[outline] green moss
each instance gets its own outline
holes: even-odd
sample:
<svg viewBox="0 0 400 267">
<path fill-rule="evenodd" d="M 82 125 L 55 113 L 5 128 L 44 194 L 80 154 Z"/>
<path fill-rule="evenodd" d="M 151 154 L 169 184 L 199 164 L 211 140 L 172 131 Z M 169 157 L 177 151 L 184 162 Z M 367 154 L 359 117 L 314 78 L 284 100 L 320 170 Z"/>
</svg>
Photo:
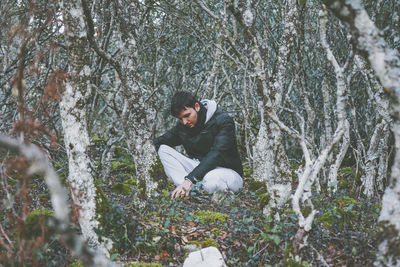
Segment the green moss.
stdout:
<svg viewBox="0 0 400 267">
<path fill-rule="evenodd" d="M 370 208 L 370 212 L 374 214 L 375 215 L 379 216 L 382 209 L 382 204 L 380 203 L 379 203 L 372 205 Z"/>
<path fill-rule="evenodd" d="M 295 215 L 295 213 L 293 209 L 289 208 L 288 208 L 284 210 L 283 213 L 285 215 L 288 217 L 293 216 L 291 215 Z"/>
<path fill-rule="evenodd" d="M 95 179 L 94 185 L 95 183 L 96 194 L 95 198 L 96 208 L 96 214 L 100 223 L 100 225 L 103 225 L 104 223 L 104 219 L 105 215 L 111 211 L 111 206 L 101 187 Z"/>
<path fill-rule="evenodd" d="M 162 265 L 158 263 L 150 263 L 142 262 L 139 262 L 135 263 L 119 263 L 122 264 L 123 266 L 132 267 L 162 267 Z"/>
<path fill-rule="evenodd" d="M 34 237 L 39 236 L 41 235 L 43 230 L 44 230 L 45 234 L 45 238 L 50 236 L 52 231 L 49 228 L 48 223 L 50 219 L 54 217 L 54 211 L 46 209 L 37 209 L 28 214 L 25 221 L 27 232 L 27 236 L 31 238 Z"/>
<path fill-rule="evenodd" d="M 85 267 L 83 263 L 81 261 L 77 261 L 68 265 L 66 266 L 69 267 Z"/>
<path fill-rule="evenodd" d="M 250 166 L 244 165 L 243 167 L 243 171 L 244 175 L 242 176 L 246 177 L 250 177 L 252 175 L 253 171 L 253 170 Z"/>
<path fill-rule="evenodd" d="M 199 211 L 195 211 L 194 216 L 196 218 L 201 222 L 204 223 L 213 223 L 218 221 L 223 222 L 224 222 L 227 220 L 228 214 L 221 213 L 217 212 L 201 210 Z"/>
<path fill-rule="evenodd" d="M 302 213 L 305 218 L 309 216 L 308 215 L 312 212 L 312 207 L 308 205 L 309 206 L 307 206 L 302 209 L 301 210 Z"/>
<path fill-rule="evenodd" d="M 248 180 L 249 187 L 249 191 L 255 192 L 260 190 L 264 192 L 267 192 L 267 189 L 265 181 L 258 181 L 251 179 Z"/>
<path fill-rule="evenodd" d="M 138 187 L 139 191 L 139 195 L 138 193 L 139 198 L 144 200 L 145 198 L 146 200 L 146 189 L 147 191 L 146 185 L 146 181 L 143 179 L 139 179 Z"/>
<path fill-rule="evenodd" d="M 212 230 L 211 228 L 211 233 L 217 236 L 221 234 L 222 232 L 222 230 L 218 228 L 213 228 Z"/>
<path fill-rule="evenodd" d="M 98 235 L 100 239 L 105 236 L 113 241 L 113 246 L 112 251 L 120 253 L 131 247 L 134 242 L 137 235 L 137 223 L 136 219 L 131 216 L 120 206 L 115 202 L 110 202 L 107 198 L 98 182 L 95 180 L 96 191 L 96 195 L 95 199 L 96 205 L 96 212 L 97 218 L 100 224 L 95 230 Z"/>
<path fill-rule="evenodd" d="M 260 208 L 261 209 L 263 209 L 267 204 L 268 206 L 268 204 L 270 200 L 270 195 L 267 193 L 263 193 L 259 195 L 260 201 L 259 200 Z"/>
<path fill-rule="evenodd" d="M 291 244 L 285 249 L 284 254 L 283 262 L 284 266 L 291 267 L 308 267 L 309 265 L 306 261 L 302 261 L 300 262 L 295 259 L 295 255 L 294 250 L 292 244 Z"/>
<path fill-rule="evenodd" d="M 130 164 L 126 162 L 114 161 L 112 161 L 111 164 L 111 169 L 114 171 L 124 169 L 126 169 L 130 171 L 135 171 L 135 167 L 134 164 Z"/>
<path fill-rule="evenodd" d="M 137 183 L 137 179 L 136 178 L 133 178 L 126 180 L 125 183 L 131 185 L 136 185 Z"/>
<path fill-rule="evenodd" d="M 120 194 L 127 195 L 131 193 L 132 190 L 131 189 L 130 185 L 123 183 L 116 183 L 112 186 L 111 191 L 118 194 Z"/>
<path fill-rule="evenodd" d="M 91 141 L 94 143 L 106 143 L 108 141 L 108 137 L 102 138 L 101 138 L 96 135 L 94 136 L 93 136 Z"/>
<path fill-rule="evenodd" d="M 254 192 L 256 196 L 259 200 L 259 205 L 260 209 L 263 209 L 269 202 L 271 198 L 267 189 L 267 187 L 265 181 L 257 181 L 253 179 L 247 179 L 247 182 L 249 186 L 249 190 L 250 192 Z"/>
<path fill-rule="evenodd" d="M 217 242 L 213 239 L 207 239 L 203 240 L 197 240 L 189 241 L 188 244 L 192 244 L 197 245 L 202 248 L 210 247 L 211 246 L 216 247 L 218 248 L 219 246 Z"/>
</svg>

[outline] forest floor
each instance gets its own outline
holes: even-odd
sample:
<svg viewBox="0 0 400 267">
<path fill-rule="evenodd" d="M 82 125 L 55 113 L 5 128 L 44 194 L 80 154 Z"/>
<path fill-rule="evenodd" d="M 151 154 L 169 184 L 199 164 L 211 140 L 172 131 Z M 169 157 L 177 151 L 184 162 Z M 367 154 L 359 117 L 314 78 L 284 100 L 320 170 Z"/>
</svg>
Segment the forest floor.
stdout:
<svg viewBox="0 0 400 267">
<path fill-rule="evenodd" d="M 110 177 L 104 180 L 97 180 L 97 211 L 102 228 L 97 229 L 98 234 L 113 239 L 114 245 L 111 255 L 111 260 L 133 266 L 181 266 L 189 252 L 203 247 L 214 246 L 220 250 L 228 266 L 372 266 L 376 249 L 377 219 L 381 209 L 380 199 L 363 199 L 357 191 L 359 180 L 351 167 L 343 168 L 339 172 L 337 193 L 322 192 L 311 197 L 317 212 L 306 244 L 299 252 L 293 253 L 292 238 L 298 229 L 296 217 L 289 202 L 279 210 L 273 210 L 271 214 L 264 214 L 263 210 L 269 199 L 265 183 L 252 180 L 250 168 L 245 168 L 244 187 L 238 192 L 220 192 L 210 195 L 196 186 L 187 198 L 170 199 L 170 193 L 174 188 L 173 183 L 168 183 L 159 165 L 151 174 L 160 178 L 160 187 L 145 200 L 140 200 L 139 196 L 144 194 L 139 187 L 136 178 L 132 175 L 134 168 L 129 159 L 112 162 Z M 35 244 L 30 257 L 33 266 L 82 266 L 57 240 L 56 236 L 47 237 L 40 231 L 45 228 L 35 226 L 37 239 L 24 244 Z M 51 215 L 51 205 L 48 192 L 42 179 L 34 179 L 29 210 L 37 210 L 42 215 Z M 2 225 L 9 225 L 7 231 L 17 233 L 17 228 L 12 228 L 10 217 L 3 216 Z M 57 166 L 59 175 L 65 180 L 66 167 Z M 25 231 L 33 231 L 32 225 L 26 224 Z M 0 264 L 5 253 L 0 251 Z M 306 208 L 301 211 L 305 214 L 311 211 Z M 292 188 L 296 188 L 295 179 Z M 275 219 L 279 213 L 279 220 Z"/>
<path fill-rule="evenodd" d="M 263 214 L 263 208 L 268 201 L 268 194 L 264 183 L 254 181 L 249 173 L 245 176 L 243 189 L 236 193 L 230 192 L 207 193 L 198 188 L 191 191 L 190 198 L 170 199 L 170 193 L 174 187 L 171 183 L 147 200 L 144 207 L 134 209 L 136 201 L 132 201 L 134 186 L 129 190 L 122 190 L 121 184 L 129 185 L 129 183 L 115 183 L 111 190 L 103 187 L 107 198 L 115 201 L 113 210 L 120 210 L 132 220 L 128 224 L 123 219 L 119 228 L 136 227 L 136 231 L 126 231 L 115 235 L 114 239 L 125 240 L 116 244 L 119 248 L 112 257 L 119 262 L 143 262 L 157 264 L 164 266 L 181 266 L 190 251 L 202 247 L 215 246 L 221 251 L 228 266 L 372 266 L 376 246 L 374 242 L 377 229 L 377 220 L 381 207 L 378 199 L 360 199 L 352 188 L 359 188 L 350 182 L 354 173 L 351 168 L 343 168 L 340 173 L 338 191 L 334 194 L 322 193 L 313 195 L 313 203 L 319 212 L 316 216 L 305 247 L 294 256 L 292 238 L 297 230 L 297 220 L 289 201 L 285 207 L 273 213 L 279 213 L 279 222 L 273 214 Z M 115 218 L 108 217 L 107 220 L 113 223 L 104 229 L 104 233 L 108 233 L 118 225 Z M 304 209 L 303 213 L 310 212 Z"/>
</svg>

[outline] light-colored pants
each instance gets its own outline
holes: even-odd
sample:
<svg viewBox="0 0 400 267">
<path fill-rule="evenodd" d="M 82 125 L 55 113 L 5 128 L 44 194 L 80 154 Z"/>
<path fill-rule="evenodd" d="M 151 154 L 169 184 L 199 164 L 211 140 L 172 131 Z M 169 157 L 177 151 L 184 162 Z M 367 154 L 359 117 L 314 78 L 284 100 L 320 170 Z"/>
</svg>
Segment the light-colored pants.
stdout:
<svg viewBox="0 0 400 267">
<path fill-rule="evenodd" d="M 159 156 L 167 176 L 177 186 L 183 183 L 185 178 L 200 162 L 200 160 L 188 158 L 169 146 L 165 145 L 161 145 L 158 151 Z M 239 190 L 243 185 L 243 181 L 240 175 L 235 171 L 231 169 L 222 167 L 217 167 L 206 174 L 202 181 L 203 187 L 207 192 L 212 193 L 216 191 L 224 191 L 229 189 L 235 192 Z"/>
</svg>

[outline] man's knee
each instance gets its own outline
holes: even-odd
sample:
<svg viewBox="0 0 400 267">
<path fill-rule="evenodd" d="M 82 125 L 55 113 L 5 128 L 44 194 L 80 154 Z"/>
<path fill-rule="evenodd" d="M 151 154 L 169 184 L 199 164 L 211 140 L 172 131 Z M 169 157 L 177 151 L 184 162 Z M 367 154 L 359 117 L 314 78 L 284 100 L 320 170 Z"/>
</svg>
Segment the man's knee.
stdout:
<svg viewBox="0 0 400 267">
<path fill-rule="evenodd" d="M 243 185 L 243 181 L 239 174 L 230 169 L 222 168 L 218 168 L 209 172 L 204 176 L 203 183 L 203 187 L 207 192 L 211 193 L 216 191 L 220 191 L 231 190 L 237 192 Z"/>
<path fill-rule="evenodd" d="M 159 156 L 161 154 L 163 154 L 171 152 L 172 149 L 173 151 L 173 148 L 167 145 L 164 144 L 160 145 L 160 146 L 157 152 L 158 152 Z"/>
<path fill-rule="evenodd" d="M 203 181 L 203 188 L 206 192 L 211 193 L 215 193 L 213 192 L 218 191 L 223 190 L 219 187 L 222 187 L 214 181 L 209 181 L 209 180 L 207 181 Z M 225 190 L 227 189 L 226 187 Z"/>
<path fill-rule="evenodd" d="M 217 170 L 212 170 L 205 175 L 203 179 L 203 189 L 208 192 L 211 193 L 215 192 L 216 191 L 223 191 L 228 189 L 227 185 L 220 176 Z"/>
</svg>

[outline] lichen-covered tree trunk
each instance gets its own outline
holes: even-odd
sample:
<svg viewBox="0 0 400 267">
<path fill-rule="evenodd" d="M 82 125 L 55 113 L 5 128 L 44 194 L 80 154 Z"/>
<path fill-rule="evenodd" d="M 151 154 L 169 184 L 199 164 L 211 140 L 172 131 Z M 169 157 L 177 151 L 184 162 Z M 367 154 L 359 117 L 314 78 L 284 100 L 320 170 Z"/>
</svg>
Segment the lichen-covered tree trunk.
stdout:
<svg viewBox="0 0 400 267">
<path fill-rule="evenodd" d="M 365 167 L 364 174 L 361 178 L 363 188 L 363 192 L 367 197 L 371 197 L 375 195 L 375 178 L 377 174 L 380 155 L 378 155 L 378 151 L 380 142 L 380 139 L 383 134 L 385 123 L 386 122 L 382 122 L 376 125 L 376 126 L 370 142 L 368 151 L 367 151 Z"/>
<path fill-rule="evenodd" d="M 262 120 L 254 149 L 253 161 L 254 175 L 255 179 L 266 181 L 270 197 L 270 202 L 264 212 L 269 212 L 270 208 L 278 206 L 286 202 L 290 195 L 286 193 L 291 191 L 290 178 L 290 167 L 282 141 L 282 136 L 281 129 L 269 120 Z M 278 114 L 281 107 L 283 93 L 285 92 L 289 58 L 296 41 L 296 24 L 298 16 L 297 4 L 297 0 L 287 0 L 282 11 L 284 29 L 280 41 L 277 63 L 277 69 L 272 78 L 272 82 L 267 83 L 266 74 L 267 73 L 263 66 L 260 51 L 257 46 L 255 50 L 255 62 L 259 62 L 256 68 L 257 74 L 262 85 L 262 94 L 259 92 L 265 108 L 269 114 Z M 255 39 L 254 44 L 260 43 Z"/>
<path fill-rule="evenodd" d="M 326 36 L 328 18 L 327 20 L 327 12 L 323 10 L 320 14 L 320 33 L 321 43 L 326 53 L 328 59 L 333 67 L 335 74 L 336 79 L 337 95 L 337 114 L 338 128 L 343 128 L 343 139 L 340 144 L 337 153 L 333 155 L 334 159 L 330 167 L 328 179 L 328 186 L 334 193 L 337 189 L 337 174 L 343 160 L 350 144 L 350 125 L 346 117 L 345 104 L 347 97 L 347 87 L 344 71 L 348 63 L 348 60 L 342 67 L 338 62 L 329 46 Z"/>
<path fill-rule="evenodd" d="M 388 47 L 387 44 L 361 4 L 359 0 L 350 1 L 344 0 L 325 0 L 327 7 L 340 19 L 348 23 L 358 46 L 357 48 L 365 52 L 367 58 L 380 81 L 384 89 L 393 98 L 392 109 L 393 125 L 392 129 L 395 137 L 395 146 L 396 152 L 390 180 L 383 196 L 382 210 L 379 219 L 382 227 L 378 239 L 378 248 L 377 257 L 375 263 L 376 266 L 399 266 L 400 260 L 400 253 L 399 249 L 400 239 L 400 134 L 400 56 L 399 52 Z"/>
<path fill-rule="evenodd" d="M 122 49 L 116 56 L 112 56 L 98 46 L 95 41 L 94 36 L 94 23 L 91 17 L 91 12 L 87 1 L 82 0 L 85 16 L 88 26 L 88 38 L 91 46 L 99 56 L 106 60 L 114 67 L 118 74 L 123 90 L 123 99 L 121 119 L 120 123 L 124 133 L 130 153 L 133 157 L 135 162 L 136 175 L 138 179 L 138 188 L 142 193 L 146 191 L 148 196 L 152 189 L 156 188 L 157 184 L 150 176 L 149 171 L 156 159 L 156 155 L 152 144 L 152 140 L 151 136 L 152 132 L 150 123 L 155 120 L 155 109 L 145 100 L 139 85 L 139 79 L 137 67 L 139 59 L 136 39 L 144 29 L 140 22 L 142 12 L 147 13 L 139 8 L 141 3 L 135 2 L 131 2 L 128 4 L 115 1 L 112 6 L 115 10 L 117 17 L 117 27 L 113 30 L 117 40 L 116 45 Z M 139 196 L 145 197 L 144 193 Z"/>
<path fill-rule="evenodd" d="M 262 118 L 259 130 L 253 153 L 253 162 L 254 170 L 253 177 L 257 180 L 262 180 L 266 182 L 270 200 L 268 204 L 264 209 L 264 214 L 270 214 L 272 208 L 281 207 L 286 201 L 290 197 L 291 187 L 288 174 L 289 170 L 287 157 L 283 147 L 281 130 L 277 127 L 275 123 L 267 123 Z M 260 112 L 264 112 L 263 108 Z"/>
<path fill-rule="evenodd" d="M 145 102 L 144 97 L 138 85 L 138 75 L 137 67 L 138 57 L 137 52 L 138 50 L 135 36 L 140 36 L 140 28 L 135 26 L 140 24 L 134 19 L 127 24 L 131 26 L 126 29 L 121 29 L 122 34 L 121 39 L 124 48 L 121 52 L 121 56 L 120 60 L 122 69 L 122 75 L 121 79 L 124 92 L 125 101 L 122 116 L 122 122 L 124 131 L 127 138 L 128 147 L 134 157 L 135 163 L 136 174 L 138 178 L 138 185 L 140 190 L 146 191 L 148 196 L 151 191 L 157 187 L 157 182 L 150 177 L 149 171 L 156 158 L 151 136 L 152 132 L 150 122 L 155 120 L 155 109 Z M 132 11 L 132 14 L 139 12 L 138 7 L 132 3 L 125 8 Z"/>
<path fill-rule="evenodd" d="M 355 58 L 355 62 L 358 69 L 369 83 L 366 89 L 368 94 L 369 100 L 373 105 L 376 114 L 366 124 L 371 124 L 373 120 L 377 121 L 367 147 L 367 151 L 362 141 L 356 125 L 356 135 L 358 139 L 358 149 L 357 153 L 363 155 L 361 163 L 364 173 L 361 177 L 363 192 L 366 196 L 371 197 L 375 195 L 377 191 L 383 191 L 383 185 L 386 179 L 387 173 L 389 155 L 388 140 L 390 136 L 389 126 L 392 120 L 390 116 L 389 102 L 388 99 L 383 96 L 384 92 L 382 86 L 377 79 L 365 60 L 357 55 Z M 355 117 L 355 111 L 353 111 L 353 117 Z"/>
<path fill-rule="evenodd" d="M 66 37 L 68 45 L 68 58 L 70 67 L 65 85 L 65 89 L 61 96 L 60 107 L 60 111 L 64 135 L 64 141 L 65 147 L 68 157 L 68 163 L 69 169 L 68 180 L 75 209 L 78 214 L 78 220 L 84 237 L 92 247 L 101 249 L 104 253 L 108 254 L 108 245 L 99 242 L 98 237 L 94 230 L 99 224 L 96 218 L 96 210 L 95 197 L 96 193 L 93 176 L 90 171 L 90 160 L 88 156 L 89 142 L 89 138 L 87 129 L 86 106 L 87 98 L 90 88 L 90 69 L 89 52 L 86 39 L 85 26 L 82 16 L 82 11 L 78 1 L 67 1 L 63 3 L 64 12 L 63 15 L 65 28 L 64 33 Z"/>
<path fill-rule="evenodd" d="M 104 251 L 97 249 L 93 250 L 87 247 L 80 236 L 75 233 L 75 230 L 69 227 L 70 223 L 69 215 L 70 209 L 67 199 L 67 193 L 55 171 L 51 165 L 44 152 L 34 145 L 30 144 L 25 144 L 21 142 L 0 134 L 0 147 L 3 147 L 22 155 L 31 161 L 31 171 L 39 175 L 43 175 L 51 196 L 51 202 L 54 210 L 55 224 L 56 222 L 55 228 L 59 239 L 68 247 L 75 257 L 78 255 L 83 262 L 91 266 L 118 266 L 114 264 L 104 255 Z"/>
</svg>

